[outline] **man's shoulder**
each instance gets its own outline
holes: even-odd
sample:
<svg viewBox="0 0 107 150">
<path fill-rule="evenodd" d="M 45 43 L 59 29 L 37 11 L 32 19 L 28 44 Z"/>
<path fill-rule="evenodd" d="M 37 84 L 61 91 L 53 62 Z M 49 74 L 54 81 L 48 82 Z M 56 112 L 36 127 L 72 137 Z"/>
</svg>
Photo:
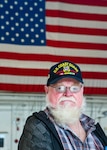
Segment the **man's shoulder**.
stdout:
<svg viewBox="0 0 107 150">
<path fill-rule="evenodd" d="M 103 146 L 107 146 L 107 137 L 99 123 L 98 123 L 94 126 L 96 126 L 96 131 L 95 129 L 94 133 L 101 142 Z"/>
<path fill-rule="evenodd" d="M 37 126 L 35 125 L 40 124 L 41 120 L 44 119 L 46 116 L 44 111 L 39 111 L 41 112 L 35 112 L 27 118 L 26 123 L 28 126 Z M 43 119 L 41 119 L 41 118 L 42 118 Z"/>
<path fill-rule="evenodd" d="M 41 132 L 43 134 L 47 132 L 46 126 L 43 122 L 39 117 L 41 116 L 42 120 L 43 119 L 45 118 L 41 115 L 40 115 L 39 111 L 38 113 L 36 112 L 34 113 L 30 116 L 27 118 L 26 122 L 24 127 L 26 131 L 29 131 L 30 133 L 37 134 L 38 131 L 38 133 Z M 45 116 L 44 112 L 43 113 Z"/>
</svg>

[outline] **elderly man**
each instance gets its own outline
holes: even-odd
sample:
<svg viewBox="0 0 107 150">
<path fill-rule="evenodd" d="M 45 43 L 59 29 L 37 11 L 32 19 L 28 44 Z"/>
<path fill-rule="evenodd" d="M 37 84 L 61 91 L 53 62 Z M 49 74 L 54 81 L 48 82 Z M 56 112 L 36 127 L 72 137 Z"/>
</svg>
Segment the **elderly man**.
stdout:
<svg viewBox="0 0 107 150">
<path fill-rule="evenodd" d="M 84 150 L 104 150 L 104 148 L 107 144 L 107 138 L 100 126 L 99 124 L 95 125 L 95 123 L 93 119 L 83 113 L 86 105 L 85 104 L 85 100 L 83 95 L 84 87 L 81 71 L 79 67 L 79 66 L 72 62 L 68 61 L 63 61 L 58 63 L 51 67 L 49 73 L 49 77 L 47 81 L 47 85 L 43 88 L 45 88 L 46 96 L 46 109 L 42 111 L 33 113 L 33 115 L 29 117 L 28 118 L 24 127 L 24 129 L 19 142 L 18 149 L 19 150 Z"/>
</svg>

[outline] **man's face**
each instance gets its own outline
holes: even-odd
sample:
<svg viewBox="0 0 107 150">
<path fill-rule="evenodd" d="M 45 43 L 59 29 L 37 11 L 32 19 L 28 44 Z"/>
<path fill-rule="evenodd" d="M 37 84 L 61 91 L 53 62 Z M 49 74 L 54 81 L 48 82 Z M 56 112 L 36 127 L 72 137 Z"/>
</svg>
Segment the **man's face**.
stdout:
<svg viewBox="0 0 107 150">
<path fill-rule="evenodd" d="M 63 106 L 61 107 L 68 105 L 70 106 L 68 107 L 75 107 L 80 108 L 82 104 L 83 98 L 83 85 L 81 83 L 74 79 L 68 78 L 64 78 L 60 80 L 56 83 L 49 86 L 50 87 L 45 86 L 45 92 L 46 90 L 48 100 L 51 106 L 51 107 L 55 108 L 59 105 Z M 71 89 L 70 91 L 70 87 L 72 87 L 72 85 L 74 89 L 73 90 Z M 62 93 L 61 91 L 62 88 Z M 65 88 L 66 87 L 68 88 Z"/>
</svg>

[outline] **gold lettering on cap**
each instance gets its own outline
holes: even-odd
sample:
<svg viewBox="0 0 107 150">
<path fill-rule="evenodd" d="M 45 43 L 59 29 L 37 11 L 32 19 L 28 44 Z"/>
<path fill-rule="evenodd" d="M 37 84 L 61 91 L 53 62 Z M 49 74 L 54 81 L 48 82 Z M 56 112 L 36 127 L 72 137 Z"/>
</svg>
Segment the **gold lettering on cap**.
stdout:
<svg viewBox="0 0 107 150">
<path fill-rule="evenodd" d="M 64 62 L 60 64 L 52 71 L 55 73 L 56 73 L 61 69 L 59 68 L 64 68 L 68 66 L 70 69 L 70 67 L 76 71 L 74 72 L 78 72 L 79 71 L 77 67 L 73 64 L 68 62 Z"/>
</svg>

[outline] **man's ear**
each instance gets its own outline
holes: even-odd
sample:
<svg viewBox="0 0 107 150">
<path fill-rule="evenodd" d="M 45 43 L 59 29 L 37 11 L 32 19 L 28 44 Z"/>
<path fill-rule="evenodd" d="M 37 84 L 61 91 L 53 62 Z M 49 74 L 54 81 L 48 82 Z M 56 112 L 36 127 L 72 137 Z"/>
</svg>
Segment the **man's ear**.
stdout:
<svg viewBox="0 0 107 150">
<path fill-rule="evenodd" d="M 45 85 L 44 87 L 45 93 L 48 93 L 48 86 Z"/>
</svg>

